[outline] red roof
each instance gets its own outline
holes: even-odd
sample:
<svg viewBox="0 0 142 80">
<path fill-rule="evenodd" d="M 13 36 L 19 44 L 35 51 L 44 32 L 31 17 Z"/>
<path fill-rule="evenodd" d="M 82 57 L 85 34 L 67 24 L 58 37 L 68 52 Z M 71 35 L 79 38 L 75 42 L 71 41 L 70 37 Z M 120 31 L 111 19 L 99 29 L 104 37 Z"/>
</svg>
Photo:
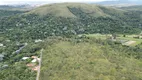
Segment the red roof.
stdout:
<svg viewBox="0 0 142 80">
<path fill-rule="evenodd" d="M 35 66 L 35 67 L 31 69 L 34 71 L 38 71 L 39 67 L 40 66 Z"/>
<path fill-rule="evenodd" d="M 30 58 L 35 58 L 33 59 L 39 58 L 37 56 L 33 56 Z"/>
<path fill-rule="evenodd" d="M 30 64 L 25 65 L 29 67 L 34 67 L 36 65 L 34 64 L 28 63 Z"/>
</svg>

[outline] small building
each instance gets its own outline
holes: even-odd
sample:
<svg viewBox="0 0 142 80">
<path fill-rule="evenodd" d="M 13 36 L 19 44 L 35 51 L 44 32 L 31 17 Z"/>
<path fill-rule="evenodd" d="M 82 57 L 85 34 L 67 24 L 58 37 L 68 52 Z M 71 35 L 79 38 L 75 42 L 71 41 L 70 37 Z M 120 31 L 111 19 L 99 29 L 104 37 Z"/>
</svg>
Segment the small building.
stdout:
<svg viewBox="0 0 142 80">
<path fill-rule="evenodd" d="M 37 58 L 37 61 L 40 61 L 40 58 Z"/>
<path fill-rule="evenodd" d="M 26 60 L 30 58 L 31 57 L 23 57 L 22 60 Z"/>
<path fill-rule="evenodd" d="M 4 46 L 1 42 L 0 45 L 0 47 L 3 47 Z"/>
<path fill-rule="evenodd" d="M 35 39 L 35 43 L 42 42 L 42 40 L 40 39 L 36 40 Z"/>
<path fill-rule="evenodd" d="M 0 61 L 2 61 L 4 57 L 4 55 L 2 54 L 0 54 Z"/>
<path fill-rule="evenodd" d="M 39 57 L 36 56 L 32 56 L 31 58 L 35 59 Z"/>
<path fill-rule="evenodd" d="M 34 63 L 37 62 L 37 59 L 34 59 L 30 62 Z"/>
</svg>

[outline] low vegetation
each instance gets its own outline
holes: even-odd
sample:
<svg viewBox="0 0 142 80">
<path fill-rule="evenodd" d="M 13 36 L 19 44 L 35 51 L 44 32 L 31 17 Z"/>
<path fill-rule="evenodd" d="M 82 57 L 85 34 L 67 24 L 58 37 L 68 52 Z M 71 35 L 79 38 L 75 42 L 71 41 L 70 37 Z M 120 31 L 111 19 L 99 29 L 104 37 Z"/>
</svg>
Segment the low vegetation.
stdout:
<svg viewBox="0 0 142 80">
<path fill-rule="evenodd" d="M 51 45 L 47 46 L 44 53 L 41 70 L 40 80 L 48 80 L 46 79 L 53 80 L 78 80 L 141 80 L 142 78 L 142 68 L 141 70 L 142 65 L 141 58 L 136 58 L 133 54 L 138 54 L 140 55 L 136 55 L 140 57 L 141 53 L 141 52 L 138 51 L 142 49 L 136 50 L 137 51 L 130 50 L 127 48 L 124 49 L 124 47 L 122 45 L 110 44 L 106 41 L 101 40 L 97 39 L 89 39 L 85 40 L 81 39 L 75 41 L 75 40 L 72 39 L 68 41 L 56 41 Z"/>
</svg>

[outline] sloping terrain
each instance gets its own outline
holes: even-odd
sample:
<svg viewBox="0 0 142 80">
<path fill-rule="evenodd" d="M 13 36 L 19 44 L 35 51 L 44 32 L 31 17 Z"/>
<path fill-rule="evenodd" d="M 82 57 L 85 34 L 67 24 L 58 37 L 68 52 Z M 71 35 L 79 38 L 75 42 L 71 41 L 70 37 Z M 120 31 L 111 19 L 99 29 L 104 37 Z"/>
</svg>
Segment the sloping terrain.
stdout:
<svg viewBox="0 0 142 80">
<path fill-rule="evenodd" d="M 141 26 L 140 25 L 142 21 L 141 14 L 141 10 L 139 13 L 132 11 L 123 10 L 110 7 L 106 7 L 98 5 L 91 4 L 77 3 L 62 3 L 58 4 L 50 4 L 39 7 L 21 15 L 17 15 L 9 17 L 3 18 L 0 21 L 0 26 L 1 30 L 0 30 L 3 36 L 8 37 L 12 39 L 31 39 L 29 38 L 36 39 L 41 39 L 45 38 L 49 36 L 67 36 L 69 37 L 73 35 L 85 33 L 110 33 L 108 34 L 117 33 L 122 33 L 120 34 L 127 33 L 133 34 L 135 33 L 139 33 L 142 31 L 140 30 Z"/>
<path fill-rule="evenodd" d="M 134 52 L 133 53 L 131 49 L 130 51 L 127 49 L 123 50 L 122 46 L 116 45 L 108 45 L 108 43 L 105 43 L 105 41 L 102 42 L 100 41 L 96 43 L 95 40 L 91 41 L 83 42 L 85 41 L 76 42 L 73 40 L 70 41 L 60 41 L 52 42 L 54 43 L 46 48 L 45 47 L 45 52 L 43 54 L 42 64 L 41 71 L 40 80 L 141 80 L 142 78 L 142 68 L 142 64 L 141 60 L 135 58 L 129 55 L 130 52 L 132 56 L 133 55 L 134 55 L 136 51 Z M 137 52 L 137 54 L 139 53 L 141 52 Z"/>
<path fill-rule="evenodd" d="M 116 34 L 126 35 L 124 34 L 137 34 L 141 32 L 142 28 L 141 26 L 142 22 L 141 11 L 131 11 L 123 9 L 120 9 L 98 5 L 87 4 L 79 3 L 62 3 L 58 4 L 51 4 L 42 6 L 25 13 L 11 13 L 16 15 L 12 15 L 8 12 L 4 12 L 3 15 L 7 15 L 0 18 L 0 76 L 0 80 L 35 80 L 36 76 L 36 70 L 38 70 L 38 61 L 36 62 L 32 57 L 36 58 L 36 59 L 40 57 L 40 50 L 43 49 L 43 54 L 42 65 L 41 69 L 40 80 L 69 80 L 67 79 L 74 80 L 142 80 L 142 53 L 141 43 L 135 46 L 130 46 L 122 45 L 118 42 L 113 42 L 109 39 L 104 40 L 98 39 L 92 37 L 88 37 L 81 34 L 93 34 L 98 33 L 108 36 L 105 34 L 112 34 L 116 36 Z"/>
<path fill-rule="evenodd" d="M 30 13 L 33 14 L 33 13 L 44 16 L 50 14 L 54 15 L 58 17 L 73 17 L 73 18 L 77 17 L 77 14 L 75 13 L 83 13 L 89 16 L 95 16 L 93 17 L 97 16 L 95 17 L 103 16 L 107 16 L 110 14 L 105 14 L 102 9 L 100 9 L 98 5 L 92 4 L 77 3 L 61 3 L 59 4 L 51 4 L 45 5 L 31 11 Z M 119 10 L 115 9 L 112 8 L 114 11 L 114 12 Z M 108 8 L 109 12 L 111 9 L 111 7 L 109 10 Z"/>
</svg>

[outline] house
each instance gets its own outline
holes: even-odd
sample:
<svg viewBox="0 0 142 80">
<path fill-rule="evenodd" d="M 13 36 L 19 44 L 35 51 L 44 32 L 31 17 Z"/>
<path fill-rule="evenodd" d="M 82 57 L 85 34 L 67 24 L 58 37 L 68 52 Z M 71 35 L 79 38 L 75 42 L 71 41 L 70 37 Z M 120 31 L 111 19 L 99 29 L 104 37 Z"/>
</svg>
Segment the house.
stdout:
<svg viewBox="0 0 142 80">
<path fill-rule="evenodd" d="M 37 62 L 37 59 L 34 59 L 30 62 L 34 63 Z"/>
<path fill-rule="evenodd" d="M 33 58 L 32 62 L 35 62 L 40 61 L 40 57 L 39 59 L 37 56 L 33 56 L 30 58 Z"/>
<path fill-rule="evenodd" d="M 0 61 L 2 61 L 4 57 L 4 55 L 2 54 L 0 54 Z"/>
<path fill-rule="evenodd" d="M 28 57 L 23 57 L 22 60 L 26 60 L 30 58 Z"/>
<path fill-rule="evenodd" d="M 1 42 L 0 45 L 0 47 L 3 47 L 4 46 Z"/>
<path fill-rule="evenodd" d="M 42 40 L 40 39 L 36 40 L 35 39 L 35 43 L 42 42 Z"/>
<path fill-rule="evenodd" d="M 37 61 L 40 61 L 40 58 L 37 58 Z"/>
</svg>

